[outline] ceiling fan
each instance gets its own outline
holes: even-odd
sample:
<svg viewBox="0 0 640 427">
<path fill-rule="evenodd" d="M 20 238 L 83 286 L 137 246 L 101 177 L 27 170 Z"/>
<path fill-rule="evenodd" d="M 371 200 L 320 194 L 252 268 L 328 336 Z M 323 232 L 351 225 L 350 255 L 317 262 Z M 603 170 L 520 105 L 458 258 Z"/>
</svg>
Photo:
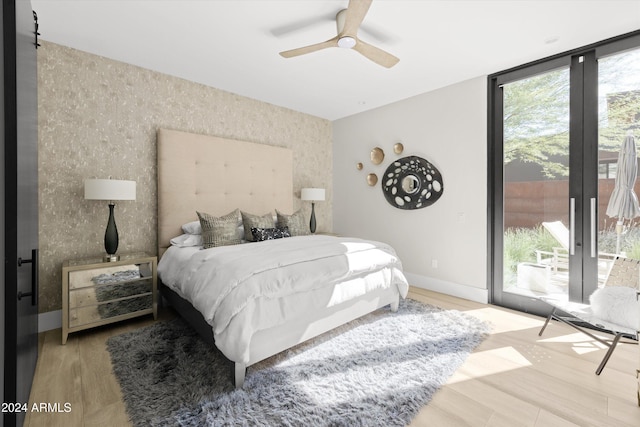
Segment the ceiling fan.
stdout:
<svg viewBox="0 0 640 427">
<path fill-rule="evenodd" d="M 337 32 L 337 36 L 323 42 L 295 49 L 279 52 L 282 57 L 289 58 L 305 54 L 332 47 L 338 47 L 351 49 L 355 50 L 370 60 L 386 68 L 390 68 L 399 62 L 399 58 L 383 50 L 364 42 L 357 37 L 357 33 L 362 22 L 373 0 L 350 0 L 347 9 L 341 10 L 336 16 Z"/>
</svg>

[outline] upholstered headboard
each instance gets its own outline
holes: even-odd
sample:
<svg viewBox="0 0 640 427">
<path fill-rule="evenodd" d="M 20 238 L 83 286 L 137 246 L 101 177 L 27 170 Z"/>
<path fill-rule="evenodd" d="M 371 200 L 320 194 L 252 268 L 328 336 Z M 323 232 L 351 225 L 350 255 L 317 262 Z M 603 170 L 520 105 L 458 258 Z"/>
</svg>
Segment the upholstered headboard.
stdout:
<svg viewBox="0 0 640 427">
<path fill-rule="evenodd" d="M 182 234 L 181 225 L 198 219 L 196 211 L 206 212 L 215 216 L 224 215 L 237 208 L 253 214 L 261 215 L 277 209 L 290 214 L 293 209 L 293 155 L 290 149 L 236 140 L 164 129 L 159 129 L 157 133 L 158 207 L 158 257 L 170 246 L 170 239 Z"/>
</svg>

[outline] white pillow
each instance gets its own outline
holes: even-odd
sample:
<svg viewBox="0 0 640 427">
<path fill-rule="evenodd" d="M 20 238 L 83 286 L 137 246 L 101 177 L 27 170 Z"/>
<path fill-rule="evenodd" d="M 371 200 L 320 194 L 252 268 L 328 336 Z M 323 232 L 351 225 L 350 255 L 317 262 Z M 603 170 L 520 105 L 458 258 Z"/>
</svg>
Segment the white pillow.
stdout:
<svg viewBox="0 0 640 427">
<path fill-rule="evenodd" d="M 605 286 L 602 288 L 598 289 L 590 296 L 591 308 L 593 313 L 604 320 L 634 329 L 640 330 L 640 302 L 638 302 L 636 295 L 636 288 L 624 286 Z"/>
<path fill-rule="evenodd" d="M 202 230 L 201 226 L 200 221 L 193 221 L 182 225 L 182 228 L 183 232 L 187 234 L 198 235 L 202 234 Z"/>
<path fill-rule="evenodd" d="M 170 242 L 173 246 L 183 247 L 202 246 L 202 234 L 183 234 L 179 236 L 171 239 Z"/>
</svg>

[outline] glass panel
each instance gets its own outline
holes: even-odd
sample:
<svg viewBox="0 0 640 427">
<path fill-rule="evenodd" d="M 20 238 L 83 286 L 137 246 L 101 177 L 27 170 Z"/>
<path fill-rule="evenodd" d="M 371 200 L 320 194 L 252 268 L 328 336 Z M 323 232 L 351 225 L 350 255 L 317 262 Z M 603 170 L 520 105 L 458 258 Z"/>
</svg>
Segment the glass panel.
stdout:
<svg viewBox="0 0 640 427">
<path fill-rule="evenodd" d="M 126 283 L 116 283 L 103 286 L 89 287 L 77 289 L 70 292 L 70 302 L 69 306 L 72 308 L 93 305 L 97 305 L 103 302 L 119 299 L 141 294 L 152 293 L 152 280 L 149 278 L 143 280 Z"/>
<path fill-rule="evenodd" d="M 504 145 L 503 168 L 504 196 L 503 291 L 524 295 L 541 295 L 567 292 L 568 277 L 569 213 L 569 69 L 563 68 L 504 85 L 503 90 L 504 108 L 503 125 Z"/>
<path fill-rule="evenodd" d="M 636 149 L 637 139 L 640 134 L 640 48 L 622 53 L 599 59 L 598 64 L 598 114 L 598 157 L 599 179 L 598 184 L 599 206 L 598 222 L 599 276 L 599 285 L 604 285 L 612 258 L 616 254 L 640 260 L 640 231 L 638 227 L 640 212 L 635 201 L 640 187 L 637 177 L 638 162 Z"/>
<path fill-rule="evenodd" d="M 103 267 L 85 270 L 78 270 L 69 272 L 69 289 L 71 290 L 89 287 L 103 286 L 108 284 L 128 282 L 139 280 L 144 277 L 151 277 L 151 262 L 146 263 L 123 265 L 112 267 L 103 268 Z"/>
<path fill-rule="evenodd" d="M 116 301 L 113 301 L 102 304 L 71 309 L 69 315 L 69 326 L 74 327 L 97 322 L 101 320 L 146 310 L 150 313 L 152 312 L 152 295 L 149 294 Z"/>
</svg>

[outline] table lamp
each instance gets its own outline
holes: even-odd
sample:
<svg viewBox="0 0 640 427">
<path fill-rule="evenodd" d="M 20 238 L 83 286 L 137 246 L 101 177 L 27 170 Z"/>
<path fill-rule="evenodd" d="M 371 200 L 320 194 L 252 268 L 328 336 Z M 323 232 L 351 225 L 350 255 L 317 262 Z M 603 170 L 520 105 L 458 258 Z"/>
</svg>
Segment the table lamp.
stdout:
<svg viewBox="0 0 640 427">
<path fill-rule="evenodd" d="M 105 179 L 87 179 L 84 183 L 84 198 L 87 200 L 109 200 L 109 217 L 104 240 L 105 250 L 107 254 L 103 260 L 109 262 L 118 261 L 120 258 L 116 253 L 118 246 L 118 234 L 115 222 L 114 215 L 115 200 L 136 200 L 136 181 Z"/>
<path fill-rule="evenodd" d="M 321 188 L 303 188 L 301 191 L 301 200 L 307 200 L 312 202 L 312 208 L 310 222 L 310 229 L 311 233 L 315 233 L 316 229 L 316 222 L 314 204 L 315 206 L 315 201 L 325 201 L 325 189 Z"/>
</svg>

